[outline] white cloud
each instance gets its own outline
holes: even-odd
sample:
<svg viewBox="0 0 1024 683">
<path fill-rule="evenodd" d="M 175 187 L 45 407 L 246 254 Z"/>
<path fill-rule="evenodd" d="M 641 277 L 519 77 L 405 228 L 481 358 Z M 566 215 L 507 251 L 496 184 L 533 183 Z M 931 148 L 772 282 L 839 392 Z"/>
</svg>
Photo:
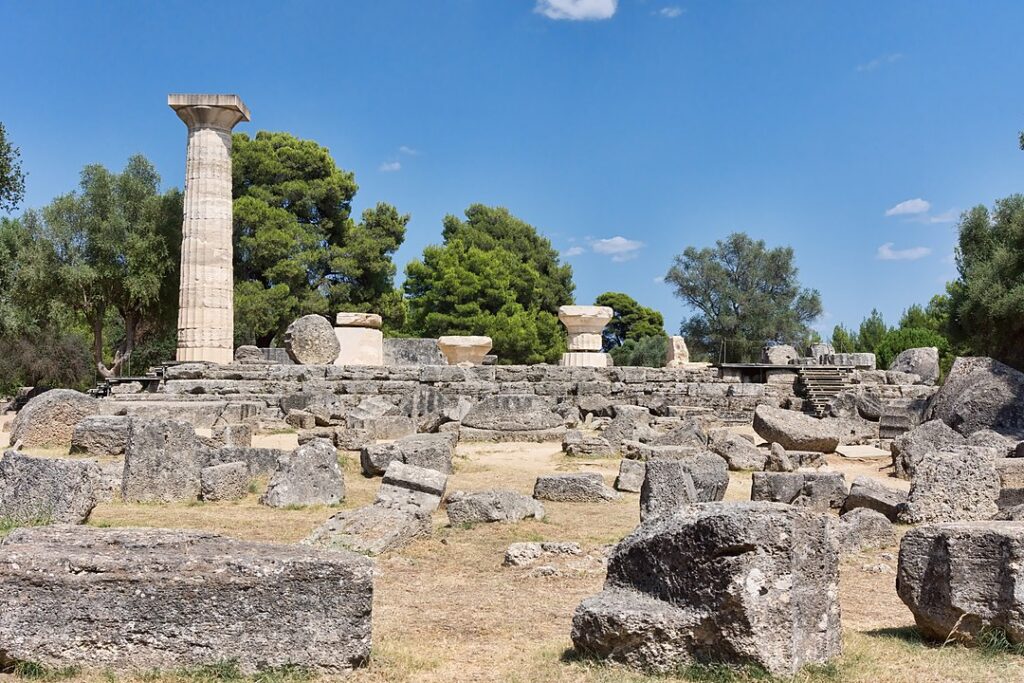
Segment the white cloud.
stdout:
<svg viewBox="0 0 1024 683">
<path fill-rule="evenodd" d="M 573 246 L 566 250 L 567 251 L 562 252 L 562 256 L 567 257 L 572 257 L 580 255 L 585 251 L 583 247 L 577 246 Z"/>
<path fill-rule="evenodd" d="M 413 156 L 417 156 L 420 152 L 416 149 L 402 144 L 399 148 L 399 152 L 406 155 Z"/>
<path fill-rule="evenodd" d="M 926 247 L 913 247 L 905 249 L 893 249 L 894 243 L 890 242 L 880 246 L 877 251 L 876 258 L 880 260 L 916 260 L 925 257 L 931 253 L 931 249 Z"/>
<path fill-rule="evenodd" d="M 621 236 L 615 236 L 610 238 L 596 240 L 591 245 L 594 252 L 605 255 L 611 255 L 614 262 L 620 262 L 632 259 L 637 256 L 636 252 L 644 246 L 642 242 L 625 238 Z"/>
<path fill-rule="evenodd" d="M 611 18 L 616 12 L 618 0 L 537 0 L 534 11 L 551 19 L 576 21 L 583 20 L 601 20 Z"/>
<path fill-rule="evenodd" d="M 677 6 L 666 6 L 655 11 L 654 14 L 661 17 L 669 19 L 673 19 L 677 18 L 683 14 L 684 10 Z"/>
<path fill-rule="evenodd" d="M 928 212 L 931 207 L 930 202 L 920 198 L 916 198 L 901 202 L 886 211 L 884 216 L 911 215 L 922 214 Z"/>
<path fill-rule="evenodd" d="M 662 276 L 657 276 L 653 278 L 653 282 L 658 283 L 664 283 L 666 277 Z"/>
<path fill-rule="evenodd" d="M 856 67 L 856 71 L 861 72 L 868 72 L 873 71 L 883 66 L 894 63 L 902 59 L 903 55 L 900 53 L 892 53 L 890 54 L 881 56 L 871 60 L 871 61 L 861 64 Z"/>
<path fill-rule="evenodd" d="M 959 217 L 959 211 L 955 209 L 951 209 L 938 215 L 928 216 L 927 222 L 932 223 L 944 223 L 955 222 Z"/>
<path fill-rule="evenodd" d="M 401 170 L 401 163 L 398 161 L 394 161 L 390 162 L 385 162 L 381 164 L 378 168 L 379 171 L 384 172 L 396 172 Z"/>
</svg>

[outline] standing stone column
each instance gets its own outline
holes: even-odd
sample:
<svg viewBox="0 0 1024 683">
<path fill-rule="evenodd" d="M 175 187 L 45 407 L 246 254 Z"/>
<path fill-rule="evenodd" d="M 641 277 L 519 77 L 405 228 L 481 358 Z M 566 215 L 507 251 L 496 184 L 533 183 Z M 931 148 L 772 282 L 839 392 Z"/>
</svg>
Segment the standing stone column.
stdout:
<svg viewBox="0 0 1024 683">
<path fill-rule="evenodd" d="M 233 281 L 231 131 L 238 122 L 250 120 L 249 110 L 237 95 L 170 94 L 167 103 L 188 127 L 179 303 L 177 361 L 204 361 L 227 364 L 233 360 Z"/>
<path fill-rule="evenodd" d="M 608 367 L 610 356 L 601 352 L 603 343 L 602 331 L 614 315 L 613 309 L 606 306 L 586 306 L 567 305 L 559 307 L 559 319 L 568 331 L 568 352 L 562 355 L 560 366 Z"/>
</svg>

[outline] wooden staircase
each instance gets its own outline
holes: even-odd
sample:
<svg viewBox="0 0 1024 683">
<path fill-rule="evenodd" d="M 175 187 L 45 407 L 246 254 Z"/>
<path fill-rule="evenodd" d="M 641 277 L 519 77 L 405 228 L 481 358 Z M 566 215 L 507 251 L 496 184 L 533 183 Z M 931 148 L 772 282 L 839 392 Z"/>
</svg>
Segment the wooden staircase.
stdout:
<svg viewBox="0 0 1024 683">
<path fill-rule="evenodd" d="M 852 368 L 831 366 L 809 366 L 800 366 L 799 375 L 799 381 L 803 389 L 804 395 L 813 407 L 816 417 L 826 416 L 830 402 L 841 392 L 851 386 L 849 379 Z"/>
</svg>

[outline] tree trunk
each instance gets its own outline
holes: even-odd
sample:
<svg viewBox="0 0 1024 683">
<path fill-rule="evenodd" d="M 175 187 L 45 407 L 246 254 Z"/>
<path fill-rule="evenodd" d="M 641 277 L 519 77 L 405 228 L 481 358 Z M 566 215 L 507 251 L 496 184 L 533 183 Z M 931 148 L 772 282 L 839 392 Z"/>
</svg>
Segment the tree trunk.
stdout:
<svg viewBox="0 0 1024 683">
<path fill-rule="evenodd" d="M 93 313 L 90 321 L 93 332 L 93 346 L 94 360 L 97 372 L 102 378 L 109 378 L 112 374 L 103 361 L 103 329 L 104 311 L 101 309 Z"/>
</svg>

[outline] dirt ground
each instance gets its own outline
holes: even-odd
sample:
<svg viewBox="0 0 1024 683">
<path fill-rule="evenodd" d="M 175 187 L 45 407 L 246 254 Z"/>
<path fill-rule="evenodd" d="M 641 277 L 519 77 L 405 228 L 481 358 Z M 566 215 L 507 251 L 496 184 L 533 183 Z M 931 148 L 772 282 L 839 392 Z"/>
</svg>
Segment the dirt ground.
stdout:
<svg viewBox="0 0 1024 683">
<path fill-rule="evenodd" d="M 372 662 L 346 679 L 356 683 L 413 681 L 450 683 L 458 681 L 559 682 L 685 680 L 740 680 L 719 675 L 700 678 L 646 677 L 623 669 L 574 660 L 569 636 L 572 613 L 583 598 L 599 591 L 605 575 L 600 567 L 548 576 L 501 566 L 505 549 L 512 541 L 578 541 L 587 553 L 617 542 L 639 523 L 638 494 L 626 494 L 619 501 L 596 504 L 545 503 L 546 520 L 450 528 L 443 510 L 435 515 L 435 535 L 379 559 L 374 601 Z M 841 569 L 841 598 L 845 653 L 834 665 L 802 674 L 795 680 L 867 682 L 1024 681 L 1024 661 L 1019 657 L 950 645 L 941 648 L 918 641 L 911 616 L 894 591 L 897 547 L 844 558 Z M 96 526 L 157 526 L 208 529 L 247 539 L 284 542 L 299 541 L 337 509 L 276 510 L 260 506 L 255 493 L 239 502 L 161 506 L 108 503 L 96 507 L 89 523 Z M 460 444 L 448 491 L 505 488 L 529 494 L 538 474 L 571 471 L 599 471 L 611 485 L 619 460 L 566 458 L 557 444 Z M 357 454 L 343 454 L 348 496 L 341 507 L 354 507 L 372 501 L 380 481 L 360 475 Z M 829 456 L 829 466 L 845 473 L 848 481 L 863 473 L 899 488 L 907 484 L 885 477 L 880 460 Z M 750 474 L 732 473 L 727 500 L 749 500 Z M 294 434 L 260 436 L 256 445 L 293 446 Z M 77 674 L 64 680 L 110 680 L 109 676 Z M 149 675 L 144 680 L 183 680 Z"/>
</svg>

